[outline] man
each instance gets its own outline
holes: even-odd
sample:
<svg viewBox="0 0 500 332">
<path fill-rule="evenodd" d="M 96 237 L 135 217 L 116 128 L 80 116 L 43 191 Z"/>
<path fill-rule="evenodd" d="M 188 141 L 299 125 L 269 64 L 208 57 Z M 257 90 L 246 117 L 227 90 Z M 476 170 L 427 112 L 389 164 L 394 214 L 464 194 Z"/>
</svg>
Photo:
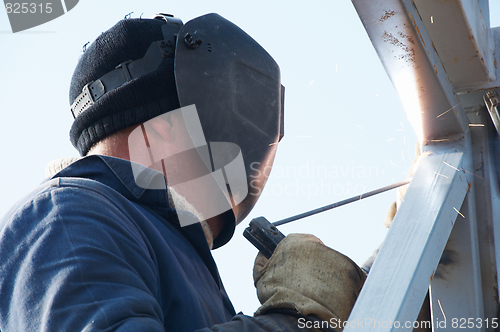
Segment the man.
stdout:
<svg viewBox="0 0 500 332">
<path fill-rule="evenodd" d="M 72 143 L 84 157 L 65 167 L 11 209 L 0 223 L 0 331 L 193 331 L 198 330 L 229 331 L 295 331 L 316 327 L 324 329 L 341 326 L 347 318 L 366 276 L 350 259 L 325 246 L 314 236 L 293 234 L 284 239 L 269 260 L 260 255 L 256 259 L 254 278 L 261 305 L 254 317 L 236 314 L 224 290 L 209 249 L 222 246 L 231 238 L 235 227 L 253 207 L 266 181 L 260 170 L 271 166 L 278 141 L 282 136 L 282 89 L 279 79 L 279 67 L 257 43 L 232 23 L 215 14 L 209 14 L 185 23 L 166 14 L 150 19 L 130 19 L 121 21 L 97 38 L 80 59 L 72 79 L 70 91 L 71 110 L 75 119 L 70 135 Z"/>
</svg>

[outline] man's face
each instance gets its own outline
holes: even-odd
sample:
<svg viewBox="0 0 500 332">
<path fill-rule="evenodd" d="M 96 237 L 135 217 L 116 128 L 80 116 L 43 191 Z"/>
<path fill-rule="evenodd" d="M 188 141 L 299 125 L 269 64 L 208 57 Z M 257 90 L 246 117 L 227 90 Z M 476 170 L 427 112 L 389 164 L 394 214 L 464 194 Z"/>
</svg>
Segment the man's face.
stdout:
<svg viewBox="0 0 500 332">
<path fill-rule="evenodd" d="M 161 115 L 138 126 L 129 136 L 129 144 L 130 160 L 162 173 L 165 177 L 168 186 L 184 197 L 209 224 L 215 236 L 219 232 L 223 225 L 221 214 L 232 209 L 232 202 L 223 173 L 218 169 L 214 170 L 213 165 L 215 157 L 209 143 L 205 142 L 201 126 L 197 120 L 196 107 L 187 107 Z M 243 184 L 246 190 L 246 176 L 243 169 Z"/>
</svg>

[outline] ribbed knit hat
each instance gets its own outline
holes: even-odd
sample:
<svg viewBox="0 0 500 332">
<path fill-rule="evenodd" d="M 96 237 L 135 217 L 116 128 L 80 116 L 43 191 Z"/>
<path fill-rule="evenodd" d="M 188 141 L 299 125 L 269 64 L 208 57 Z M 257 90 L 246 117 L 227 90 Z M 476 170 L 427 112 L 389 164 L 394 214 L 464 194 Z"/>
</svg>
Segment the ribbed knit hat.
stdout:
<svg viewBox="0 0 500 332">
<path fill-rule="evenodd" d="M 174 57 L 165 57 L 156 71 L 132 80 L 113 90 L 106 93 L 75 119 L 70 131 L 70 139 L 72 143 L 82 156 L 86 155 L 91 147 L 100 140 L 120 130 L 146 121 L 166 112 L 180 107 L 177 95 L 174 73 Z M 127 19 L 119 22 L 109 30 L 101 34 L 86 50 L 78 62 L 71 81 L 69 101 L 71 105 L 80 94 L 84 86 L 96 80 L 113 70 L 119 65 L 127 61 L 133 61 L 143 57 L 152 43 L 164 39 L 161 26 L 167 22 L 156 19 Z"/>
</svg>

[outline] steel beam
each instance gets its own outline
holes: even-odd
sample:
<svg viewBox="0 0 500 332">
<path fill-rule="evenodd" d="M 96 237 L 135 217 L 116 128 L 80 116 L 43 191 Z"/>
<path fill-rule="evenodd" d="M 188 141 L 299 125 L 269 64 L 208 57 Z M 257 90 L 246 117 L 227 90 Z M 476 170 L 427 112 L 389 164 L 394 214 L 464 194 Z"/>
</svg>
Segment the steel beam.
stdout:
<svg viewBox="0 0 500 332">
<path fill-rule="evenodd" d="M 414 177 L 357 302 L 351 314 L 346 331 L 357 328 L 380 331 L 401 330 L 411 331 L 417 317 L 429 285 L 434 328 L 445 331 L 463 328 L 478 331 L 492 331 L 495 327 L 498 305 L 498 279 L 500 255 L 500 211 L 496 206 L 500 201 L 500 194 L 492 142 L 498 140 L 486 112 L 482 98 L 487 89 L 498 89 L 500 85 L 500 29 L 489 29 L 489 21 L 482 13 L 487 6 L 487 0 L 382 0 L 378 1 L 352 0 L 375 48 L 400 97 L 406 112 L 425 151 L 433 152 L 423 160 Z M 433 277 L 451 232 L 446 251 L 453 263 Z"/>
<path fill-rule="evenodd" d="M 475 197 L 473 185 L 461 209 L 460 214 L 456 221 L 448 242 L 444 256 L 445 264 L 440 265 L 432 281 L 430 289 L 432 322 L 435 330 L 444 331 L 455 331 L 464 328 L 470 331 L 485 331 L 486 325 L 484 320 L 483 293 L 481 277 L 480 255 L 476 219 Z M 491 316 L 489 321 L 491 325 Z"/>
<path fill-rule="evenodd" d="M 469 158 L 462 152 L 437 152 L 422 159 L 406 193 L 404 201 L 395 217 L 388 234 L 349 318 L 345 331 L 362 328 L 372 331 L 412 330 L 412 324 L 417 318 L 429 285 L 469 187 L 468 173 L 463 168 Z M 456 151 L 461 149 L 457 147 L 447 151 Z M 405 324 L 410 324 L 409 328 L 405 328 Z"/>
<path fill-rule="evenodd" d="M 352 1 L 384 66 L 399 95 L 405 110 L 414 128 L 420 142 L 425 145 L 441 140 L 452 140 L 462 138 L 468 132 L 468 122 L 463 109 L 455 94 L 451 83 L 414 4 L 411 0 L 380 0 L 376 1 L 354 0 Z"/>
<path fill-rule="evenodd" d="M 490 320 L 498 315 L 498 271 L 500 255 L 498 251 L 500 247 L 500 211 L 498 206 L 500 199 L 495 156 L 494 144 L 499 142 L 493 125 L 485 106 L 478 105 L 467 112 L 470 122 L 477 125 L 471 128 L 471 134 L 473 163 L 472 167 L 474 174 L 473 180 L 475 196 L 476 214 L 481 276 L 481 281 L 483 290 L 484 318 Z M 490 325 L 489 331 L 493 330 Z"/>
<path fill-rule="evenodd" d="M 461 0 L 447 1 L 425 0 L 413 0 L 418 13 L 432 41 L 432 45 L 438 54 L 456 91 L 482 86 L 495 80 L 494 53 L 494 42 L 492 32 L 483 15 L 480 4 L 477 0 Z"/>
</svg>

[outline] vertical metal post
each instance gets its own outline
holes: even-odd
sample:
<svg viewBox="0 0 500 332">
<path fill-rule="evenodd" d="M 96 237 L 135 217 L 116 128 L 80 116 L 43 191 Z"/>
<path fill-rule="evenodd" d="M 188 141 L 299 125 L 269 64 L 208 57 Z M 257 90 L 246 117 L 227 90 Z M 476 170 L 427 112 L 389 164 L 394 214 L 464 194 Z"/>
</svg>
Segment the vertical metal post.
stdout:
<svg viewBox="0 0 500 332">
<path fill-rule="evenodd" d="M 428 287 L 469 187 L 468 174 L 463 168 L 466 157 L 463 152 L 436 152 L 423 159 L 405 195 L 405 200 L 397 214 L 355 306 L 349 319 L 345 332 L 359 328 L 366 328 L 371 331 L 411 330 L 413 321 L 415 321 L 427 291 Z M 459 150 L 456 145 L 452 150 Z"/>
<path fill-rule="evenodd" d="M 498 291 L 498 268 L 500 260 L 500 194 L 492 142 L 498 140 L 481 98 L 488 89 L 500 89 L 499 69 L 500 47 L 495 48 L 493 40 L 500 40 L 500 30 L 490 30 L 484 9 L 488 1 L 457 0 L 453 1 L 425 0 L 382 0 L 378 1 L 352 0 L 375 48 L 400 97 L 406 112 L 413 125 L 423 149 L 432 153 L 423 159 L 414 177 L 350 317 L 345 331 L 361 328 L 371 331 L 412 330 L 429 285 L 434 330 L 453 331 L 463 328 L 476 331 L 492 331 L 497 327 Z M 434 275 L 446 243 L 445 256 L 451 264 L 442 264 Z"/>
</svg>

